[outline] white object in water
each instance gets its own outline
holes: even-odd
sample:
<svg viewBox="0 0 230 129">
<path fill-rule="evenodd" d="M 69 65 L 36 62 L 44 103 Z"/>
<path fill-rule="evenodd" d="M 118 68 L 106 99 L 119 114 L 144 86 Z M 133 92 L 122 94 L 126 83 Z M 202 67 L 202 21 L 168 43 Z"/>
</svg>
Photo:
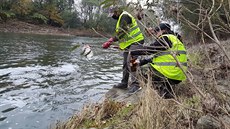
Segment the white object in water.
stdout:
<svg viewBox="0 0 230 129">
<path fill-rule="evenodd" d="M 87 58 L 91 58 L 93 55 L 93 51 L 91 50 L 91 46 L 87 44 L 85 44 L 82 49 L 82 55 L 86 56 Z"/>
</svg>

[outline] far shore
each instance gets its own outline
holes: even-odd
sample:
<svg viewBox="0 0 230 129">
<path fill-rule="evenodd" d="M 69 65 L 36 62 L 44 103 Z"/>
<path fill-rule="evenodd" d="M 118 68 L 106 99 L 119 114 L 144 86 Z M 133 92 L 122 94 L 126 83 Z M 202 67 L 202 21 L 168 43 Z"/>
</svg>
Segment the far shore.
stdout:
<svg viewBox="0 0 230 129">
<path fill-rule="evenodd" d="M 83 29 L 67 29 L 56 27 L 51 26 L 47 25 L 38 25 L 32 24 L 25 22 L 14 20 L 9 20 L 11 21 L 4 22 L 0 22 L 0 32 L 6 32 L 19 33 L 32 34 L 49 35 L 66 36 L 75 36 L 92 37 L 100 37 L 104 38 L 109 37 L 109 35 L 103 32 L 97 32 L 96 30 L 92 29 L 87 29 L 89 30 Z"/>
</svg>

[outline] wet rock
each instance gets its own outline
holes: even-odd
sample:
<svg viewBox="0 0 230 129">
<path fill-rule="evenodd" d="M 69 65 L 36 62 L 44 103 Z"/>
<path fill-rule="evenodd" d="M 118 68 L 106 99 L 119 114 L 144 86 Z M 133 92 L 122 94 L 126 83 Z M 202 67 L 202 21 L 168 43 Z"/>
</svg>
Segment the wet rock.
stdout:
<svg viewBox="0 0 230 129">
<path fill-rule="evenodd" d="M 140 98 L 140 97 L 142 90 L 137 92 L 133 94 L 129 94 L 127 89 L 124 90 L 124 89 L 113 88 L 111 89 L 106 93 L 105 98 L 108 99 L 119 102 L 124 102 L 133 104 L 137 104 L 139 102 Z"/>
<path fill-rule="evenodd" d="M 209 115 L 205 115 L 207 116 L 202 116 L 197 122 L 196 129 L 221 129 L 221 123 L 213 117 Z"/>
<path fill-rule="evenodd" d="M 18 107 L 11 107 L 6 109 L 0 112 L 4 113 L 9 112 L 17 108 Z"/>
<path fill-rule="evenodd" d="M 2 121 L 6 119 L 8 117 L 1 116 L 0 119 L 0 121 Z"/>
</svg>

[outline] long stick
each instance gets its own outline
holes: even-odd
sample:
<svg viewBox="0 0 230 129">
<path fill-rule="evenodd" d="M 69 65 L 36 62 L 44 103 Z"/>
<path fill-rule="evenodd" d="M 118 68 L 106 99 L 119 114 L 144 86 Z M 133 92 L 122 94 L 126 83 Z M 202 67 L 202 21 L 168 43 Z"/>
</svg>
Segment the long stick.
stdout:
<svg viewBox="0 0 230 129">
<path fill-rule="evenodd" d="M 109 37 L 108 37 L 104 35 L 103 35 L 98 32 L 93 28 L 91 29 L 95 31 L 94 32 L 101 36 L 105 38 L 111 38 Z"/>
</svg>

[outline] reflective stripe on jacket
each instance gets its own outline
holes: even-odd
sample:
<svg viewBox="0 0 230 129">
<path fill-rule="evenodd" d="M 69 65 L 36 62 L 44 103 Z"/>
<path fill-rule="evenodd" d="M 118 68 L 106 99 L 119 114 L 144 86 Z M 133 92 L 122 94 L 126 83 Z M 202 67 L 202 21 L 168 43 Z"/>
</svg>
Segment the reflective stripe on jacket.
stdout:
<svg viewBox="0 0 230 129">
<path fill-rule="evenodd" d="M 156 54 L 152 60 L 151 66 L 153 67 L 162 74 L 166 77 L 170 79 L 179 80 L 185 80 L 186 78 L 186 77 L 182 70 L 183 68 L 186 72 L 187 68 L 187 59 L 186 50 L 183 44 L 175 35 L 171 34 L 165 34 L 161 36 L 160 35 L 160 40 L 162 36 L 167 36 L 170 41 L 171 41 L 172 45 L 172 47 L 165 51 L 160 52 Z M 180 65 L 176 62 L 178 61 L 181 64 L 182 68 L 182 69 L 179 66 Z"/>
<path fill-rule="evenodd" d="M 122 48 L 122 50 L 126 48 L 132 44 L 136 42 L 140 41 L 144 39 L 144 37 L 138 26 L 138 25 L 135 19 L 132 15 L 125 11 L 122 11 L 124 12 L 120 15 L 116 25 L 116 31 L 117 35 L 120 30 L 125 31 L 126 35 L 125 33 L 125 36 L 120 39 L 119 40 L 119 46 L 121 50 Z M 129 15 L 129 16 L 132 20 L 132 22 L 127 31 L 123 30 L 122 29 L 120 26 L 120 21 L 123 14 L 125 14 Z"/>
</svg>

